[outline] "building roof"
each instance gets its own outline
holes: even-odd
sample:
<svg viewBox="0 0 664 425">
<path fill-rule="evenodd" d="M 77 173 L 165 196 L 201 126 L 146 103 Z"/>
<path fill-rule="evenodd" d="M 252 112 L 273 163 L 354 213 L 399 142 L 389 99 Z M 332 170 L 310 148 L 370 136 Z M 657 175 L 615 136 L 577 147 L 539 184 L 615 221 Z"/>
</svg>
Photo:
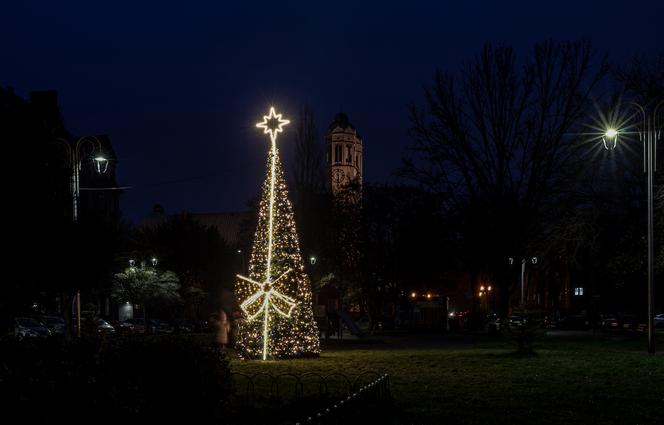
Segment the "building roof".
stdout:
<svg viewBox="0 0 664 425">
<path fill-rule="evenodd" d="M 338 112 L 335 118 L 328 127 L 327 132 L 329 133 L 333 131 L 334 129 L 339 128 L 346 130 L 347 129 L 353 130 L 356 134 L 359 139 L 360 136 L 356 129 L 353 125 L 349 120 L 347 115 L 342 112 Z"/>
</svg>

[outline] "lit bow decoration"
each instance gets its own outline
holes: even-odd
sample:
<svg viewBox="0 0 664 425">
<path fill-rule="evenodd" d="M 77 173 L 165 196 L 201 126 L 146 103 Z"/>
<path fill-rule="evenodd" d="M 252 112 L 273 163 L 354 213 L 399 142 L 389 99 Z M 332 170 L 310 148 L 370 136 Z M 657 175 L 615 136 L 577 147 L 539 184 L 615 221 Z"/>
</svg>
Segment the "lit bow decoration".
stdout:
<svg viewBox="0 0 664 425">
<path fill-rule="evenodd" d="M 285 317 L 290 317 L 292 311 L 296 304 L 294 299 L 283 294 L 274 289 L 274 286 L 292 270 L 290 268 L 278 278 L 270 283 L 269 279 L 261 283 L 240 275 L 236 275 L 239 278 L 255 285 L 260 289 L 248 298 L 240 305 L 243 311 L 246 313 L 249 320 L 253 320 L 264 312 L 264 321 L 268 321 L 268 315 L 270 307 L 279 314 Z"/>
<path fill-rule="evenodd" d="M 269 277 L 262 283 L 253 280 L 238 274 L 238 278 L 244 280 L 257 286 L 258 290 L 243 302 L 240 306 L 250 321 L 256 319 L 259 315 L 263 314 L 263 361 L 267 356 L 267 347 L 269 320 L 270 309 L 276 311 L 279 315 L 289 318 L 297 302 L 294 299 L 283 294 L 275 289 L 275 285 L 292 270 L 290 268 L 275 280 L 271 281 Z"/>
</svg>

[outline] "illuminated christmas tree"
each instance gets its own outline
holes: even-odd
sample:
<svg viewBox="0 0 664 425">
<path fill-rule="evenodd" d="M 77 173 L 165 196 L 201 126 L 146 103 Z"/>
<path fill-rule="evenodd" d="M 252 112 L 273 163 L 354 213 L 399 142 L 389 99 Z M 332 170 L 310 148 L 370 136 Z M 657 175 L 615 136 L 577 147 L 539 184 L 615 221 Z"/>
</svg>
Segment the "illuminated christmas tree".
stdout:
<svg viewBox="0 0 664 425">
<path fill-rule="evenodd" d="M 271 145 L 268 157 L 267 177 L 262 190 L 257 228 L 254 239 L 248 277 L 238 275 L 236 294 L 245 317 L 239 327 L 237 347 L 240 356 L 249 359 L 285 358 L 318 355 L 320 351 L 318 331 L 313 315 L 311 287 L 301 257 L 292 206 L 289 200 L 276 142 L 277 136 L 289 122 L 271 108 L 269 114 L 257 126 L 270 135 Z"/>
</svg>

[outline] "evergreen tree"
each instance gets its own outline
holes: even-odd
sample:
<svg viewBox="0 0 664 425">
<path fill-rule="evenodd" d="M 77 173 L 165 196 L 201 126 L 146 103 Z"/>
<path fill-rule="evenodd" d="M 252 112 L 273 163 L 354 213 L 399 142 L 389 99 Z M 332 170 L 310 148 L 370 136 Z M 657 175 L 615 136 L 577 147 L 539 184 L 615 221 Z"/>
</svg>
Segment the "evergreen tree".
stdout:
<svg viewBox="0 0 664 425">
<path fill-rule="evenodd" d="M 236 294 L 244 313 L 244 319 L 240 324 L 237 342 L 237 348 L 241 357 L 249 359 L 273 357 L 284 358 L 318 355 L 320 351 L 318 330 L 313 317 L 311 288 L 309 279 L 304 270 L 304 265 L 300 252 L 292 205 L 289 199 L 276 144 L 276 134 L 279 130 L 270 130 L 272 143 L 268 159 L 267 176 L 262 189 L 258 220 L 249 267 L 249 277 L 239 276 L 236 285 Z M 272 110 L 266 120 L 272 117 L 282 118 Z"/>
</svg>

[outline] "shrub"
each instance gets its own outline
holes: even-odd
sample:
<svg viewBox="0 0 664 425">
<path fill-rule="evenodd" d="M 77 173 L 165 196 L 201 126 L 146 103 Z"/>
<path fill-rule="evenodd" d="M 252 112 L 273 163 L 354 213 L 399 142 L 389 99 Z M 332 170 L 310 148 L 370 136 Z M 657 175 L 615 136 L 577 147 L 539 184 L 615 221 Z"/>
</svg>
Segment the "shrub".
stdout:
<svg viewBox="0 0 664 425">
<path fill-rule="evenodd" d="M 8 416 L 29 418 L 29 423 L 63 423 L 99 421 L 106 422 L 132 422 L 140 420 L 171 422 L 182 419 L 216 421 L 222 414 L 231 389 L 228 361 L 212 340 L 179 336 L 153 336 L 106 340 L 90 338 L 71 341 L 52 339 L 39 339 L 20 341 L 9 339 L 0 341 L 0 386 L 3 400 L 12 412 L 20 416 Z"/>
</svg>

